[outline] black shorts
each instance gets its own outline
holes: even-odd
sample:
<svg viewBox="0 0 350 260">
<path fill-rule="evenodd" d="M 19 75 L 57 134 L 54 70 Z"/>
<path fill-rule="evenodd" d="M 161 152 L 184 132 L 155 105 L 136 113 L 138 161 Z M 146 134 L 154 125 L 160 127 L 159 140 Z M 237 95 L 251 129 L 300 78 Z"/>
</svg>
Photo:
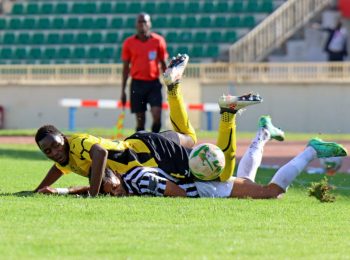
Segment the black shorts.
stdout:
<svg viewBox="0 0 350 260">
<path fill-rule="evenodd" d="M 161 107 L 163 99 L 161 90 L 162 86 L 159 80 L 148 81 L 132 79 L 130 90 L 130 98 L 131 112 L 134 113 L 144 112 L 147 111 L 147 104 L 150 104 L 151 107 Z"/>
</svg>

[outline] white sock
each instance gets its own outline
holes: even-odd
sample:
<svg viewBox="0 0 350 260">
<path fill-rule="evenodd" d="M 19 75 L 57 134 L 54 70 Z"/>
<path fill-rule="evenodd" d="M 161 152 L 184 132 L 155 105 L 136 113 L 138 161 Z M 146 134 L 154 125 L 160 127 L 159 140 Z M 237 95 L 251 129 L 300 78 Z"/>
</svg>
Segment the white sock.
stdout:
<svg viewBox="0 0 350 260">
<path fill-rule="evenodd" d="M 270 134 L 266 129 L 262 128 L 260 128 L 257 133 L 256 137 L 255 138 L 252 142 L 248 149 L 243 156 L 239 163 L 237 173 L 237 177 L 249 179 L 254 182 L 256 176 L 257 170 L 261 163 L 262 159 L 264 146 L 270 139 Z"/>
<path fill-rule="evenodd" d="M 305 148 L 305 150 L 290 161 L 279 169 L 273 177 L 270 183 L 274 183 L 286 191 L 288 187 L 293 181 L 305 168 L 311 161 L 317 157 L 317 154 L 313 147 L 308 146 L 310 147 Z"/>
</svg>

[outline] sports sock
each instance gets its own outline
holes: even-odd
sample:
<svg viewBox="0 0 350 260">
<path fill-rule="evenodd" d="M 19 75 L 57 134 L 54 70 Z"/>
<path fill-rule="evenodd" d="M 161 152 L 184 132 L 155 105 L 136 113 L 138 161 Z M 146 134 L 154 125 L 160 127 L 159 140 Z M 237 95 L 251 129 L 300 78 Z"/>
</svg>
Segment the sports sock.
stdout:
<svg viewBox="0 0 350 260">
<path fill-rule="evenodd" d="M 264 128 L 260 128 L 257 133 L 254 139 L 240 161 L 237 172 L 237 177 L 249 179 L 254 182 L 258 168 L 260 165 L 262 160 L 264 147 L 266 143 L 270 140 L 270 133 Z"/>
<path fill-rule="evenodd" d="M 235 119 L 236 115 L 232 113 L 227 112 L 223 112 L 221 115 L 219 124 L 218 133 L 217 145 L 223 152 L 225 156 L 225 166 L 223 171 L 220 176 L 220 181 L 225 181 L 229 179 L 232 175 L 235 167 L 236 143 L 236 128 Z"/>
<path fill-rule="evenodd" d="M 293 181 L 303 170 L 311 161 L 317 157 L 317 154 L 313 147 L 308 146 L 305 150 L 290 161 L 279 169 L 273 177 L 270 183 L 274 183 L 286 191 L 288 187 Z"/>
<path fill-rule="evenodd" d="M 179 83 L 177 83 L 167 92 L 168 96 L 168 100 L 170 109 L 170 118 L 174 131 L 191 137 L 196 144 L 197 140 L 197 139 L 195 131 L 190 122 L 188 116 L 187 111 L 184 104 L 183 97 L 181 91 L 181 87 Z"/>
</svg>

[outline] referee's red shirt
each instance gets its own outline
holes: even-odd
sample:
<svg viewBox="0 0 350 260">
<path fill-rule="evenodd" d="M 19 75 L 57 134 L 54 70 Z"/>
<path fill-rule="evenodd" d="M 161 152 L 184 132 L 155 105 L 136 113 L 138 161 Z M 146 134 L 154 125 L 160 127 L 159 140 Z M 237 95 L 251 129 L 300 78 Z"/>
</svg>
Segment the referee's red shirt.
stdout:
<svg viewBox="0 0 350 260">
<path fill-rule="evenodd" d="M 166 44 L 165 39 L 161 36 L 155 33 L 151 33 L 151 37 L 147 41 L 143 42 L 136 37 L 136 35 L 129 37 L 124 41 L 122 51 L 122 61 L 129 61 L 131 64 L 130 74 L 133 79 L 149 81 L 154 80 L 159 78 L 160 70 L 159 65 L 159 61 L 168 59 L 168 54 L 166 48 Z"/>
</svg>

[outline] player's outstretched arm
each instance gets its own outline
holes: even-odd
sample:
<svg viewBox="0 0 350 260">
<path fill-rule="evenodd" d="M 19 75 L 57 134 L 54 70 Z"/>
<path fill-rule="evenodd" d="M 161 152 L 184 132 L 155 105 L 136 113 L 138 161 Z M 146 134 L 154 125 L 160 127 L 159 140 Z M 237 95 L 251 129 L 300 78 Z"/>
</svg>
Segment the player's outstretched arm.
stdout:
<svg viewBox="0 0 350 260">
<path fill-rule="evenodd" d="M 90 154 L 89 152 L 92 161 L 91 170 L 90 190 L 89 191 L 91 196 L 97 196 L 101 185 L 105 170 L 107 162 L 107 158 L 108 152 L 106 149 L 101 146 L 97 144 L 96 144 L 91 147 Z"/>
<path fill-rule="evenodd" d="M 37 191 L 40 193 L 49 195 L 53 194 L 62 195 L 68 195 L 66 194 L 75 195 L 87 195 L 90 187 L 88 186 L 71 187 L 67 188 L 55 188 L 48 186 L 46 186 Z"/>
<path fill-rule="evenodd" d="M 49 186 L 56 182 L 63 174 L 55 165 L 53 165 L 43 180 L 40 184 L 34 191 L 34 192 L 38 192 L 38 190 L 46 186 Z"/>
</svg>

